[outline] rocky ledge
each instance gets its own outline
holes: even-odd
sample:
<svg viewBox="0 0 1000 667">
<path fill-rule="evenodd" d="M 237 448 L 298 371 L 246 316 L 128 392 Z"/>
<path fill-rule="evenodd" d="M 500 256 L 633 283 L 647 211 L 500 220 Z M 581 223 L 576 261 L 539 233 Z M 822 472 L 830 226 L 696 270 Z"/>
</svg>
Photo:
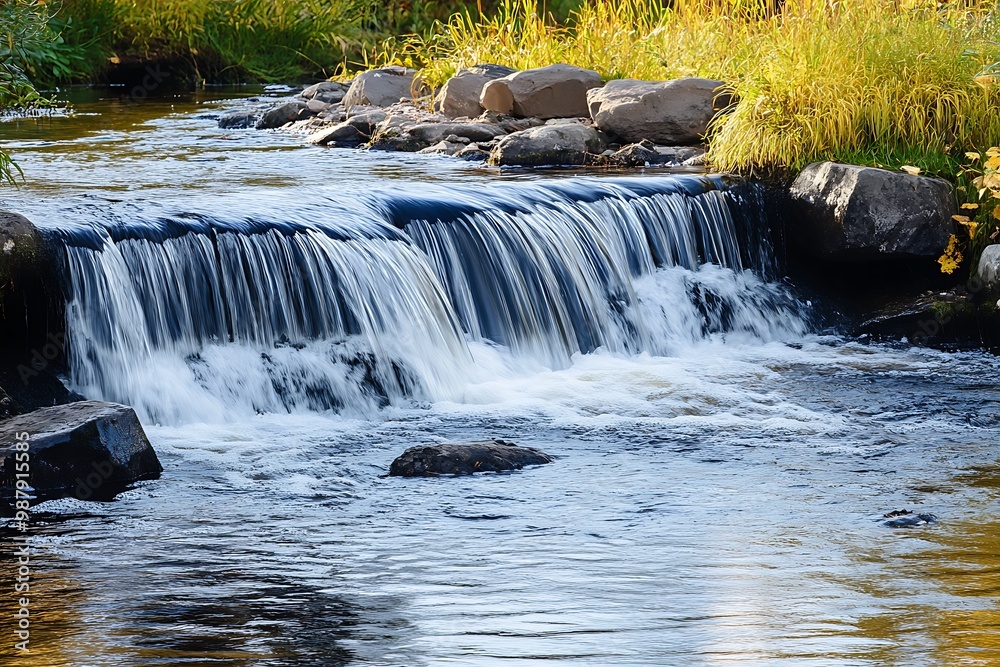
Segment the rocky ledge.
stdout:
<svg viewBox="0 0 1000 667">
<path fill-rule="evenodd" d="M 434 95 L 413 70 L 394 66 L 368 71 L 347 82 L 325 81 L 306 88 L 296 97 L 271 107 L 259 106 L 234 110 L 219 118 L 220 128 L 284 129 L 304 134 L 315 145 L 439 154 L 505 166 L 571 166 L 590 165 L 615 167 L 700 166 L 705 149 L 702 142 L 712 120 L 731 104 L 723 82 L 692 78 L 661 82 L 618 80 L 604 84 L 598 72 L 562 64 L 522 71 L 486 64 L 459 71 Z"/>
</svg>

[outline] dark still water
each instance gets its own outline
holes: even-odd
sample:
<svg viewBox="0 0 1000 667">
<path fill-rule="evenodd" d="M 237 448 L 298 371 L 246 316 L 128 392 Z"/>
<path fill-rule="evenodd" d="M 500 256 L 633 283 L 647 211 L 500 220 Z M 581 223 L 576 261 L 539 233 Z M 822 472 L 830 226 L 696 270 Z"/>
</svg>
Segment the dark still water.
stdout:
<svg viewBox="0 0 1000 667">
<path fill-rule="evenodd" d="M 500 174 L 446 158 L 319 149 L 283 133 L 217 130 L 213 117 L 234 91 L 123 105 L 114 92 L 78 91 L 77 115 L 0 123 L 0 142 L 18 157 L 30 184 L 3 193 L 1 205 L 24 213 L 66 244 L 71 386 L 87 396 L 134 404 L 165 469 L 164 475 L 103 504 L 63 500 L 39 505 L 30 537 L 35 574 L 31 655 L 14 655 L 11 615 L 0 623 L 0 664 L 49 666 L 548 665 L 1000 665 L 1000 399 L 996 356 L 859 344 L 816 331 L 811 304 L 778 281 L 750 191 L 694 176 L 596 177 Z M 498 437 L 542 449 L 558 458 L 553 464 L 509 474 L 415 480 L 384 477 L 393 458 L 411 445 Z M 937 523 L 910 529 L 888 528 L 883 513 L 902 508 L 937 515 Z M 9 533 L 0 554 L 0 581 L 14 582 L 18 563 Z M 2 609 L 16 608 L 12 586 L 0 584 Z"/>
</svg>

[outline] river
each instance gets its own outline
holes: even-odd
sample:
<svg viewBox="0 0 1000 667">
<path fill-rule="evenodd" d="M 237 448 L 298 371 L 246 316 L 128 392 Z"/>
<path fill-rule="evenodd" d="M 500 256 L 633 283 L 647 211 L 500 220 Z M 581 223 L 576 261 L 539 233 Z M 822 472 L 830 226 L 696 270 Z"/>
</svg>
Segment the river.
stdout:
<svg viewBox="0 0 1000 667">
<path fill-rule="evenodd" d="M 65 237 L 75 298 L 66 318 L 73 355 L 69 383 L 89 397 L 127 401 L 137 408 L 166 472 L 104 504 L 61 499 L 39 505 L 31 537 L 37 579 L 30 663 L 45 667 L 222 665 L 274 667 L 346 665 L 1000 665 L 1000 399 L 996 356 L 854 342 L 817 325 L 823 304 L 777 279 L 767 245 L 719 205 L 719 191 L 698 176 L 605 177 L 554 172 L 499 172 L 449 158 L 317 148 L 284 133 L 218 130 L 214 117 L 247 90 L 216 89 L 129 102 L 110 89 L 71 90 L 76 114 L 0 122 L 0 143 L 17 157 L 29 182 L 0 196 L 0 204 Z M 403 479 L 384 476 L 392 459 L 411 445 L 497 437 L 555 455 L 556 463 L 518 472 L 459 478 Z M 886 527 L 884 513 L 902 508 L 937 516 L 937 523 L 908 529 Z M 317 272 L 252 292 L 292 256 Z M 638 257 L 662 230 L 664 262 Z M 5 540 L 0 577 L 12 581 L 17 562 Z M 15 595 L 4 585 L 0 599 L 11 610 Z"/>
</svg>

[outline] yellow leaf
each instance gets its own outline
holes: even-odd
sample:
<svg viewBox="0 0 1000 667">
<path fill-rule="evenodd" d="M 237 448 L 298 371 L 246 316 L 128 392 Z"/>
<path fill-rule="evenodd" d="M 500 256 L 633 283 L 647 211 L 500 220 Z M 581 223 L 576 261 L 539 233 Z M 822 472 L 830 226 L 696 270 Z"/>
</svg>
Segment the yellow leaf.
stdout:
<svg viewBox="0 0 1000 667">
<path fill-rule="evenodd" d="M 963 258 L 962 254 L 958 247 L 958 240 L 955 234 L 950 235 L 948 244 L 944 252 L 937 261 L 940 264 L 942 273 L 951 274 L 958 268 Z"/>
<path fill-rule="evenodd" d="M 984 174 L 982 178 L 982 185 L 992 190 L 996 189 L 1000 189 L 1000 174 L 994 173 Z"/>
<path fill-rule="evenodd" d="M 918 167 L 909 165 L 903 165 L 900 169 L 904 172 L 911 175 L 915 175 L 915 176 L 920 174 L 922 170 Z"/>
<path fill-rule="evenodd" d="M 979 205 L 974 203 L 963 203 L 960 208 L 965 209 L 974 210 L 979 208 Z"/>
<path fill-rule="evenodd" d="M 995 169 L 1000 166 L 1000 156 L 992 156 L 984 165 L 984 169 Z"/>
<path fill-rule="evenodd" d="M 989 157 L 994 157 L 1000 155 L 1000 147 L 992 147 L 986 151 L 986 155 Z"/>
<path fill-rule="evenodd" d="M 966 152 L 965 155 L 967 159 L 973 160 L 977 160 L 981 159 L 981 154 L 977 152 Z"/>
<path fill-rule="evenodd" d="M 1000 220 L 1000 207 L 997 207 L 993 209 L 993 217 L 998 220 Z"/>
<path fill-rule="evenodd" d="M 974 77 L 973 81 L 985 89 L 989 89 L 994 82 L 993 77 L 988 75 L 983 75 Z"/>
<path fill-rule="evenodd" d="M 952 219 L 962 224 L 967 224 L 970 220 L 968 216 L 960 215 L 952 215 Z"/>
</svg>

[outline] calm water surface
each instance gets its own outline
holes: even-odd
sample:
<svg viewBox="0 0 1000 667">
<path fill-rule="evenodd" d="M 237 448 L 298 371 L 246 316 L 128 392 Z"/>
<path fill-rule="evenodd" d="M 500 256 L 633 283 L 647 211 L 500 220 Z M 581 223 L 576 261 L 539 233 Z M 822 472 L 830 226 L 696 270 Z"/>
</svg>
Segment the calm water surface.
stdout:
<svg viewBox="0 0 1000 667">
<path fill-rule="evenodd" d="M 31 537 L 36 575 L 31 657 L 13 656 L 11 621 L 1 622 L 0 664 L 45 666 L 550 665 L 1000 665 L 1000 361 L 988 355 L 857 344 L 831 335 L 789 335 L 772 340 L 727 335 L 677 343 L 671 356 L 588 354 L 557 370 L 498 346 L 473 342 L 474 370 L 455 398 L 394 406 L 372 415 L 313 413 L 243 415 L 197 423 L 146 424 L 166 473 L 107 504 L 53 501 L 38 507 Z M 75 218 L 184 205 L 190 211 L 295 206 L 304 201 L 347 201 L 378 189 L 466 186 L 538 177 L 501 175 L 449 159 L 318 149 L 282 133 L 218 130 L 213 116 L 236 92 L 224 90 L 123 105 L 114 91 L 77 91 L 76 115 L 0 123 L 0 142 L 18 157 L 30 184 L 0 193 L 2 204 L 51 225 L 72 224 Z M 383 476 L 391 460 L 409 445 L 500 436 L 558 456 L 555 464 L 516 473 L 455 479 L 404 480 Z M 938 524 L 907 530 L 884 527 L 883 513 L 902 508 L 936 514 Z M 0 580 L 13 581 L 17 558 L 5 537 Z M 14 609 L 11 587 L 2 586 L 3 607 Z M 655 303 L 656 280 L 641 289 Z"/>
</svg>

